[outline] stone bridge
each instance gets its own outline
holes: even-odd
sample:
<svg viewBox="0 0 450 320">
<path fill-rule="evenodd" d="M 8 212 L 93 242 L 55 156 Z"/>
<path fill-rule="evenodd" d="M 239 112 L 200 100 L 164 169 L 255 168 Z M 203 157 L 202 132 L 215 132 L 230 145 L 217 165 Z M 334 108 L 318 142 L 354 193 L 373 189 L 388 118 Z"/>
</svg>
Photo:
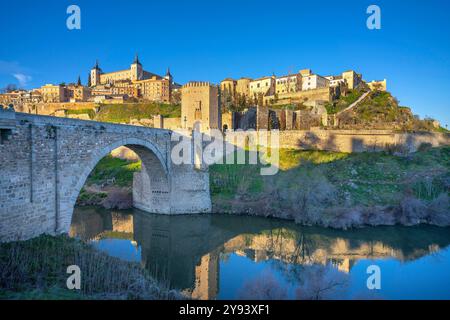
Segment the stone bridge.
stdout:
<svg viewBox="0 0 450 320">
<path fill-rule="evenodd" d="M 167 130 L 115 124 L 27 114 L 4 110 L 0 111 L 0 241 L 27 239 L 44 233 L 53 234 L 65 233 L 69 232 L 75 202 L 89 174 L 100 160 L 118 147 L 125 146 L 133 150 L 142 160 L 142 170 L 134 174 L 133 191 L 133 203 L 135 207 L 148 212 L 166 214 L 179 214 L 211 212 L 211 202 L 209 188 L 209 176 L 206 168 L 197 168 L 190 164 L 174 165 L 171 160 L 171 150 L 176 141 L 171 141 L 172 132 Z"/>
</svg>

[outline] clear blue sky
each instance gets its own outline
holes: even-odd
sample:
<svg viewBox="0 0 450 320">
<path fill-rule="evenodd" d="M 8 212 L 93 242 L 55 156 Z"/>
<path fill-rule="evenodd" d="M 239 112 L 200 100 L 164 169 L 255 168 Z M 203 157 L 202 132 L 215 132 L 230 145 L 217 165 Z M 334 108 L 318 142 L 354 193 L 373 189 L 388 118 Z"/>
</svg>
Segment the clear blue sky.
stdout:
<svg viewBox="0 0 450 320">
<path fill-rule="evenodd" d="M 410 106 L 417 115 L 436 117 L 444 124 L 450 125 L 450 21 L 450 0 L 409 1 L 395 0 L 289 1 L 238 0 L 216 1 L 146 1 L 36 0 L 2 2 L 0 13 L 1 44 L 0 49 L 0 88 L 9 83 L 24 84 L 27 89 L 47 83 L 74 82 L 80 74 L 84 83 L 97 57 L 104 72 L 128 68 L 136 51 L 146 70 L 163 74 L 169 65 L 176 81 L 182 83 L 192 80 L 207 80 L 217 83 L 225 77 L 257 77 L 274 73 L 279 75 L 305 68 L 309 68 L 321 75 L 337 74 L 350 68 L 361 72 L 366 80 L 387 78 L 390 91 L 405 105 Z M 371 4 L 380 5 L 382 13 L 382 29 L 373 31 L 366 29 L 366 8 Z M 66 9 L 71 3 L 81 7 L 81 30 L 69 31 L 66 27 Z"/>
</svg>

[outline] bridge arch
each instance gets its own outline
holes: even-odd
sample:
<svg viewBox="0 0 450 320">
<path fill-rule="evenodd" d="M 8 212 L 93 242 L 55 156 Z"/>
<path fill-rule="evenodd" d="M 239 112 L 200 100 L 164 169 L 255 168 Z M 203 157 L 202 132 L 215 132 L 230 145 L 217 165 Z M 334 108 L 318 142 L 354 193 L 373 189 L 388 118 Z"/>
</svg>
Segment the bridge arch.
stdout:
<svg viewBox="0 0 450 320">
<path fill-rule="evenodd" d="M 9 111 L 2 112 L 0 108 L 0 126 L 7 134 L 0 144 L 0 235 L 0 241 L 23 240 L 29 239 L 44 233 L 50 234 L 65 233 L 69 231 L 75 203 L 87 178 L 99 161 L 113 150 L 121 146 L 126 146 L 135 151 L 142 160 L 144 169 L 134 175 L 133 188 L 133 198 L 134 206 L 145 211 L 164 214 L 185 214 L 211 212 L 211 200 L 209 190 L 209 177 L 207 168 L 195 168 L 193 164 L 171 165 L 170 156 L 172 147 L 171 132 L 166 130 L 134 126 L 28 114 Z"/>
<path fill-rule="evenodd" d="M 72 183 L 61 185 L 63 192 L 69 196 L 65 199 L 61 199 L 59 220 L 56 230 L 59 233 L 68 233 L 71 224 L 74 208 L 78 197 L 89 176 L 101 159 L 110 154 L 113 150 L 123 146 L 129 148 L 137 154 L 141 161 L 141 171 L 134 174 L 133 183 L 133 205 L 148 212 L 159 213 L 170 213 L 170 191 L 171 189 L 169 173 L 169 167 L 165 157 L 155 144 L 147 140 L 132 137 L 121 139 L 100 147 L 92 151 L 91 155 L 86 160 L 82 160 L 77 165 L 82 168 L 79 174 L 72 174 Z"/>
</svg>

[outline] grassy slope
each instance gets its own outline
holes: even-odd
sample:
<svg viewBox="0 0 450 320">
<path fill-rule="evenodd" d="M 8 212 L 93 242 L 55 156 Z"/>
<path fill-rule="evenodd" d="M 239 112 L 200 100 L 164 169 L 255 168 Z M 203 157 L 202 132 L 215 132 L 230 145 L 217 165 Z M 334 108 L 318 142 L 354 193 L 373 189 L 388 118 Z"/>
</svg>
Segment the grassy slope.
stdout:
<svg viewBox="0 0 450 320">
<path fill-rule="evenodd" d="M 312 203 L 328 200 L 327 192 L 335 195 L 333 205 L 341 205 L 345 207 L 359 206 L 368 207 L 384 205 L 398 206 L 405 196 L 411 196 L 424 201 L 430 201 L 444 193 L 448 193 L 448 183 L 450 176 L 450 147 L 427 150 L 407 157 L 399 157 L 383 153 L 372 153 L 348 154 L 318 151 L 301 151 L 284 149 L 280 150 L 280 166 L 281 170 L 276 176 L 270 177 L 260 176 L 258 167 L 247 165 L 232 165 L 228 166 L 216 165 L 210 167 L 211 177 L 211 189 L 215 210 L 224 212 L 243 209 L 246 202 L 250 207 L 254 202 L 257 207 L 268 198 L 272 199 L 273 205 L 280 207 L 284 203 L 293 208 L 298 208 L 302 196 Z M 275 212 L 279 208 L 268 208 Z M 244 203 L 243 207 L 236 204 L 240 202 Z M 309 194 L 304 194 L 305 190 L 309 190 Z M 326 193 L 320 198 L 320 192 Z"/>
<path fill-rule="evenodd" d="M 132 185 L 134 172 L 139 171 L 141 167 L 140 162 L 133 162 L 116 158 L 111 157 L 113 156 L 108 155 L 101 160 L 96 166 L 89 176 L 86 183 L 89 185 L 97 184 L 99 185 L 106 182 L 109 179 L 115 178 L 115 185 L 122 187 L 131 187 Z"/>
<path fill-rule="evenodd" d="M 119 123 L 129 123 L 131 119 L 135 119 L 152 118 L 153 115 L 157 115 L 159 114 L 165 117 L 172 118 L 181 116 L 181 109 L 179 105 L 166 104 L 160 103 L 137 103 L 133 104 L 111 104 L 102 105 L 99 112 L 95 115 L 95 120 L 100 121 Z"/>
<path fill-rule="evenodd" d="M 355 89 L 349 91 L 346 96 L 342 96 L 336 101 L 328 103 L 325 106 L 329 114 L 334 114 L 346 108 L 356 101 L 362 96 L 364 92 L 361 90 Z"/>
<path fill-rule="evenodd" d="M 71 115 L 88 114 L 89 116 L 89 117 L 91 120 L 95 118 L 95 111 L 92 109 L 67 109 L 66 112 L 67 115 Z"/>
<path fill-rule="evenodd" d="M 339 123 L 342 128 L 356 128 L 391 129 L 395 129 L 405 131 L 426 131 L 449 132 L 441 127 L 437 128 L 433 126 L 433 120 L 427 119 L 420 120 L 414 116 L 410 108 L 399 105 L 398 101 L 390 92 L 372 91 L 360 104 L 350 111 L 343 114 L 341 114 Z M 363 94 L 363 90 L 353 90 L 345 97 L 343 96 L 335 102 L 326 104 L 327 111 L 332 114 L 336 113 L 344 109 L 359 98 Z"/>
</svg>

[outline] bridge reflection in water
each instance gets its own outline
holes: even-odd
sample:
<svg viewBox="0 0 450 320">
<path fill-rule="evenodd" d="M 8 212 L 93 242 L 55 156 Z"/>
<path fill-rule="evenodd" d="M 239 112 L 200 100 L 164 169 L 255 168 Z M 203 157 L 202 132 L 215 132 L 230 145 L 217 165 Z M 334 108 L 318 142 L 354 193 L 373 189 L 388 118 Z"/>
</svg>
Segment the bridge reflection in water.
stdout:
<svg viewBox="0 0 450 320">
<path fill-rule="evenodd" d="M 440 250 L 450 244 L 449 230 L 431 227 L 408 228 L 402 227 L 383 227 L 346 231 L 342 231 L 310 227 L 301 227 L 289 222 L 261 218 L 211 215 L 170 216 L 149 214 L 135 209 L 128 211 L 109 211 L 98 208 L 76 208 L 69 235 L 96 242 L 111 239 L 120 239 L 130 242 L 140 254 L 137 258 L 143 267 L 159 280 L 195 299 L 216 299 L 219 293 L 219 279 L 221 260 L 226 260 L 228 255 L 244 256 L 253 261 L 276 261 L 289 266 L 309 266 L 316 265 L 331 266 L 344 273 L 349 273 L 358 260 L 394 258 L 399 261 L 412 261 Z"/>
</svg>

